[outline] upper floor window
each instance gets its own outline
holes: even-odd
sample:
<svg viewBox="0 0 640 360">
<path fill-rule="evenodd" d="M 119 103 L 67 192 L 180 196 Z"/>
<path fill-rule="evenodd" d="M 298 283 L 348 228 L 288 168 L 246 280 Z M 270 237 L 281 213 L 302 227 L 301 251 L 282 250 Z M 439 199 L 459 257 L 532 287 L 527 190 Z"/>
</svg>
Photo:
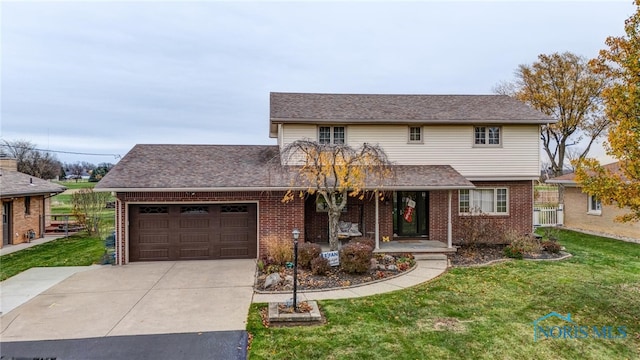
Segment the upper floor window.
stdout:
<svg viewBox="0 0 640 360">
<path fill-rule="evenodd" d="M 479 146 L 497 146 L 501 145 L 501 128 L 498 126 L 475 126 L 474 129 L 474 145 Z"/>
<path fill-rule="evenodd" d="M 481 188 L 479 189 L 469 189 L 459 190 L 459 213 L 464 214 L 475 214 L 480 213 L 498 215 L 506 215 L 508 212 L 508 188 Z"/>
<path fill-rule="evenodd" d="M 421 143 L 423 142 L 422 135 L 422 127 L 416 126 L 410 126 L 409 129 L 409 143 Z"/>
<path fill-rule="evenodd" d="M 597 215 L 601 215 L 602 206 L 601 202 L 596 196 L 590 195 L 588 197 L 588 213 L 590 214 Z"/>
<path fill-rule="evenodd" d="M 322 144 L 345 144 L 345 126 L 320 126 L 318 136 L 318 142 Z"/>
</svg>

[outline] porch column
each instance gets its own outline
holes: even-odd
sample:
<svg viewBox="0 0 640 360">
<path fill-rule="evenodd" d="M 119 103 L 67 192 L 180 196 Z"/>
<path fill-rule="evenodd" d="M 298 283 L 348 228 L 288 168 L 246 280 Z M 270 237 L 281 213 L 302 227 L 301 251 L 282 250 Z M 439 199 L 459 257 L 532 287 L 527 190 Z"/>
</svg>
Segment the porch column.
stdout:
<svg viewBox="0 0 640 360">
<path fill-rule="evenodd" d="M 447 242 L 448 248 L 452 248 L 452 190 L 448 190 L 448 210 L 447 231 Z"/>
<path fill-rule="evenodd" d="M 376 249 L 380 249 L 379 240 L 379 197 L 378 190 L 375 190 L 375 247 Z"/>
</svg>

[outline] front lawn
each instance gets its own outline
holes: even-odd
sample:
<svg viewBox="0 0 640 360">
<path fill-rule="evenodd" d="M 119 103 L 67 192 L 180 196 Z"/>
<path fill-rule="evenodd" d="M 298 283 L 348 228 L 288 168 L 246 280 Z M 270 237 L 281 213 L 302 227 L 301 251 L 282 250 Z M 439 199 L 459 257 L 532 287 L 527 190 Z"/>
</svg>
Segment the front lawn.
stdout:
<svg viewBox="0 0 640 360">
<path fill-rule="evenodd" d="M 559 231 L 560 241 L 574 257 L 560 262 L 515 261 L 479 268 L 454 268 L 432 282 L 406 290 L 369 297 L 346 300 L 319 301 L 320 306 L 327 319 L 327 325 L 311 327 L 264 328 L 259 312 L 266 304 L 253 304 L 250 310 L 247 329 L 253 336 L 250 352 L 251 359 L 490 359 L 640 359 L 640 245 L 567 231 Z M 570 312 L 573 325 L 551 317 L 542 324 L 550 328 L 556 325 L 555 336 L 566 325 L 584 326 L 588 336 L 580 338 L 542 338 L 535 342 L 533 321 L 554 311 L 565 317 Z M 607 339 L 597 336 L 610 325 L 610 336 L 623 336 L 618 327 L 624 326 L 625 338 Z"/>
<path fill-rule="evenodd" d="M 89 237 L 81 233 L 67 238 L 63 238 L 35 246 L 9 254 L 0 257 L 0 282 L 21 272 L 33 267 L 77 266 L 83 266 L 100 263 L 105 250 L 104 241 L 96 237 Z"/>
</svg>

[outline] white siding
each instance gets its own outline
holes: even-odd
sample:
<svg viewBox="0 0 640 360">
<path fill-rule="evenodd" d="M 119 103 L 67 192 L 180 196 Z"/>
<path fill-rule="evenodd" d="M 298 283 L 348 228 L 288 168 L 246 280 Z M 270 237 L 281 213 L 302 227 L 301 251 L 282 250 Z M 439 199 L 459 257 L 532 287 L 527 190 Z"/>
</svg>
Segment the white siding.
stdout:
<svg viewBox="0 0 640 360">
<path fill-rule="evenodd" d="M 423 144 L 408 143 L 408 125 L 348 125 L 346 129 L 347 143 L 355 147 L 365 142 L 381 145 L 394 163 L 402 165 L 450 165 L 464 176 L 471 179 L 491 179 L 521 177 L 537 178 L 539 174 L 539 125 L 502 125 L 502 147 L 473 147 L 473 125 L 432 125 L 423 127 Z M 284 124 L 283 129 L 283 144 L 285 145 L 297 139 L 307 138 L 317 141 L 317 127 L 313 125 L 298 125 Z"/>
<path fill-rule="evenodd" d="M 308 139 L 312 140 L 317 141 L 317 125 L 285 124 L 282 127 L 282 142 L 281 147 L 285 146 L 291 143 L 296 140 Z"/>
<path fill-rule="evenodd" d="M 281 149 L 285 146 L 297 140 L 307 139 L 317 141 L 317 125 L 283 124 L 280 129 L 280 133 L 278 134 L 279 144 Z M 301 164 L 303 164 L 303 154 L 297 155 L 296 153 L 289 162 L 290 165 Z M 282 159 L 283 163 L 287 159 Z"/>
</svg>

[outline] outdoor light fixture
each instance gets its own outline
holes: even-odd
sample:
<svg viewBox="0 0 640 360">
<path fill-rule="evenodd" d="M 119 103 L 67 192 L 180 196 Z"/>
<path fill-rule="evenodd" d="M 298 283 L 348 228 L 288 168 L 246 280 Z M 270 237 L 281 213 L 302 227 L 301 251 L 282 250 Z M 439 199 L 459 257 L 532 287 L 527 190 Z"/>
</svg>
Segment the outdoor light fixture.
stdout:
<svg viewBox="0 0 640 360">
<path fill-rule="evenodd" d="M 298 251 L 298 240 L 300 235 L 300 231 L 296 228 L 293 228 L 292 234 L 294 241 L 294 263 L 293 286 L 293 308 L 296 313 L 298 308 L 297 297 L 297 273 Z"/>
</svg>

